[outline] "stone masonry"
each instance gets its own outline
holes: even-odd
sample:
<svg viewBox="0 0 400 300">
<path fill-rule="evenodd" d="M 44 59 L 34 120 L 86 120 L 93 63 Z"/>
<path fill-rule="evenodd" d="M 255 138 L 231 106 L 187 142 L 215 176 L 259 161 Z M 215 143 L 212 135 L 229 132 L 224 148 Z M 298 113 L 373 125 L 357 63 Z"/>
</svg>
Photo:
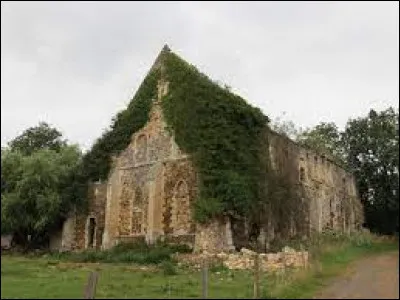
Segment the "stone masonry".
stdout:
<svg viewBox="0 0 400 300">
<path fill-rule="evenodd" d="M 296 251 L 288 247 L 284 247 L 281 252 L 273 253 L 257 253 L 243 247 L 240 252 L 230 253 L 223 252 L 217 253 L 211 253 L 205 252 L 201 254 L 177 254 L 175 258 L 182 264 L 185 264 L 195 268 L 201 268 L 204 261 L 207 261 L 209 265 L 215 265 L 222 264 L 229 269 L 234 270 L 238 270 L 253 269 L 255 266 L 255 260 L 258 259 L 260 270 L 267 272 L 273 272 L 289 268 L 306 268 L 309 264 L 309 255 L 307 251 Z"/>
<path fill-rule="evenodd" d="M 158 96 L 153 101 L 148 123 L 131 137 L 131 142 L 123 152 L 113 158 L 112 167 L 107 181 L 91 184 L 89 192 L 89 206 L 88 213 L 71 212 L 71 216 L 65 223 L 61 233 L 52 237 L 52 247 L 64 250 L 75 250 L 91 248 L 100 249 L 107 249 L 121 242 L 144 240 L 151 243 L 158 239 L 187 244 L 193 247 L 196 252 L 232 252 L 235 248 L 235 238 L 230 219 L 226 217 L 210 221 L 206 224 L 196 224 L 193 219 L 192 208 L 198 192 L 198 176 L 190 157 L 179 148 L 175 141 L 173 133 L 169 131 L 163 117 L 161 106 L 162 97 L 169 93 L 169 83 L 162 77 L 158 84 Z M 301 192 L 298 201 L 306 204 L 306 214 L 301 221 L 302 227 L 298 226 L 290 213 L 284 222 L 290 224 L 290 235 L 302 234 L 306 235 L 313 231 L 320 232 L 326 228 L 344 231 L 356 230 L 362 222 L 362 210 L 355 186 L 354 177 L 336 164 L 328 157 L 301 147 L 289 139 L 269 130 L 268 136 L 270 148 L 266 150 L 274 170 L 288 178 L 291 185 Z M 279 226 L 271 224 L 261 230 L 260 239 L 267 243 L 282 232 Z M 229 265 L 239 267 L 248 264 L 237 257 L 229 256 L 225 262 Z M 267 254 L 261 258 L 266 262 L 276 261 L 287 254 Z M 164 48 L 152 68 L 163 68 L 162 57 L 170 49 Z"/>
</svg>

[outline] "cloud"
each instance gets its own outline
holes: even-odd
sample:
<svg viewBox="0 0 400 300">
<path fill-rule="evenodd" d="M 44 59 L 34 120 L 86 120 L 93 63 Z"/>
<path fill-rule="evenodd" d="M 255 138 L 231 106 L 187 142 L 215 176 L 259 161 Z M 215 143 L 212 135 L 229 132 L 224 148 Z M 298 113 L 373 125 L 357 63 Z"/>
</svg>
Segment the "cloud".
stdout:
<svg viewBox="0 0 400 300">
<path fill-rule="evenodd" d="M 59 128 L 69 140 L 88 148 L 109 124 L 113 115 L 127 105 L 164 43 L 168 43 L 172 49 L 212 78 L 227 83 L 239 94 L 273 118 L 285 112 L 299 126 L 305 127 L 314 125 L 321 121 L 333 121 L 342 127 L 348 118 L 364 114 L 371 108 L 383 109 L 390 105 L 398 107 L 399 91 L 399 6 L 396 2 L 178 2 L 5 2 L 1 2 L 1 132 L 3 145 L 27 128 L 43 120 Z"/>
</svg>

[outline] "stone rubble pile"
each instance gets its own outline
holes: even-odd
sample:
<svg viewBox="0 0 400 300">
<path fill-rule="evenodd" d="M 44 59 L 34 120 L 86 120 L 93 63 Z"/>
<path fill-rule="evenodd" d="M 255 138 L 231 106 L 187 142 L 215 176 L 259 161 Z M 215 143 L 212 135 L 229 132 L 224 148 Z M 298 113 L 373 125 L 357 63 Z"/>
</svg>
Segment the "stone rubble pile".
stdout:
<svg viewBox="0 0 400 300">
<path fill-rule="evenodd" d="M 304 251 L 298 252 L 288 247 L 285 247 L 282 252 L 274 253 L 259 253 L 259 262 L 261 270 L 266 271 L 272 271 L 283 268 L 287 267 L 291 267 L 298 268 L 307 266 L 308 262 L 308 252 Z M 255 260 L 257 253 L 247 249 L 242 248 L 239 254 L 217 254 L 223 259 L 224 265 L 230 269 L 249 269 L 254 268 Z"/>
<path fill-rule="evenodd" d="M 199 268 L 203 260 L 206 259 L 210 265 L 217 262 L 223 263 L 228 269 L 253 269 L 257 253 L 251 250 L 244 248 L 242 248 L 240 252 L 232 253 L 227 253 L 223 252 L 216 254 L 206 253 L 204 252 L 199 255 L 188 255 L 182 256 L 180 255 L 178 259 L 181 261 Z M 307 251 L 297 251 L 288 247 L 284 247 L 281 252 L 275 253 L 259 253 L 259 263 L 261 271 L 276 271 L 287 267 L 298 268 L 307 267 L 309 258 Z"/>
</svg>

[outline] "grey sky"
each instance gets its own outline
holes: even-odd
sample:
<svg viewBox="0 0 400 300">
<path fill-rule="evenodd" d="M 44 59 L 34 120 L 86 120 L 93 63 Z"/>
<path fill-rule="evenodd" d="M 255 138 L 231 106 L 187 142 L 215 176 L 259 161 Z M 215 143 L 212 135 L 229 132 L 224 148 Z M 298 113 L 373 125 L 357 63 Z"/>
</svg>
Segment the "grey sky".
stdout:
<svg viewBox="0 0 400 300">
<path fill-rule="evenodd" d="M 7 2 L 1 1 L 1 142 L 2 146 L 25 129 L 43 120 L 60 129 L 68 140 L 88 148 L 108 125 L 116 112 L 125 108 L 165 42 L 175 52 L 215 80 L 228 84 L 236 92 L 273 119 L 286 112 L 285 118 L 305 128 L 323 121 L 333 121 L 342 128 L 348 118 L 363 115 L 371 108 L 384 109 L 390 106 L 398 107 L 399 95 L 399 2 L 231 2 L 24 2 Z"/>
</svg>

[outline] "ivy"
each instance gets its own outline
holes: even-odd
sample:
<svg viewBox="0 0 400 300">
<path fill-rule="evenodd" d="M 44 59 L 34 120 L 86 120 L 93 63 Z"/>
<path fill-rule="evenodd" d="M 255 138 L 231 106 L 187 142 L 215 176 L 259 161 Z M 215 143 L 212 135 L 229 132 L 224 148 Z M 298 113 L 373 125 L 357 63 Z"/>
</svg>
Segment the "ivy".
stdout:
<svg viewBox="0 0 400 300">
<path fill-rule="evenodd" d="M 168 126 L 172 131 L 179 147 L 191 156 L 200 177 L 199 195 L 194 208 L 195 219 L 202 221 L 225 212 L 237 216 L 246 216 L 257 209 L 257 204 L 261 203 L 264 196 L 260 178 L 266 171 L 265 165 L 261 163 L 260 154 L 267 155 L 265 145 L 261 145 L 262 136 L 269 120 L 259 109 L 247 104 L 245 100 L 219 85 L 171 52 L 165 52 L 163 57 L 164 75 L 169 83 L 169 91 L 162 101 L 162 108 Z M 95 143 L 90 151 L 85 156 L 83 162 L 86 180 L 103 180 L 108 177 L 112 155 L 116 155 L 127 147 L 133 134 L 143 127 L 148 120 L 152 101 L 157 96 L 157 84 L 161 74 L 156 67 L 146 77 L 127 109 L 117 114 L 111 125 Z M 261 147 L 265 153 L 260 152 Z"/>
<path fill-rule="evenodd" d="M 85 156 L 83 160 L 83 164 L 85 172 L 85 179 L 94 181 L 107 179 L 110 169 L 111 161 L 111 157 L 118 154 L 128 146 L 132 135 L 144 126 L 148 122 L 152 100 L 157 96 L 157 84 L 160 74 L 157 70 L 152 70 L 146 77 L 126 109 L 118 113 L 113 120 L 109 129 L 105 131 L 101 137 L 97 139 L 90 151 Z"/>
<path fill-rule="evenodd" d="M 222 212 L 245 216 L 249 214 L 256 204 L 260 202 L 262 197 L 259 186 L 261 172 L 265 170 L 260 163 L 260 137 L 269 119 L 257 108 L 251 106 L 242 98 L 221 87 L 196 69 L 172 53 L 168 53 L 165 63 L 166 76 L 170 86 L 169 92 L 162 101 L 163 111 L 169 127 L 173 130 L 177 144 L 186 152 L 190 154 L 199 173 L 200 183 L 199 198 L 196 202 L 195 209 L 195 217 L 199 222 Z"/>
</svg>

